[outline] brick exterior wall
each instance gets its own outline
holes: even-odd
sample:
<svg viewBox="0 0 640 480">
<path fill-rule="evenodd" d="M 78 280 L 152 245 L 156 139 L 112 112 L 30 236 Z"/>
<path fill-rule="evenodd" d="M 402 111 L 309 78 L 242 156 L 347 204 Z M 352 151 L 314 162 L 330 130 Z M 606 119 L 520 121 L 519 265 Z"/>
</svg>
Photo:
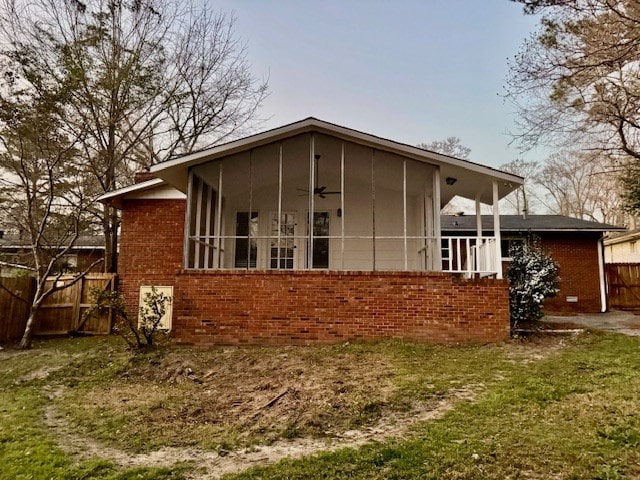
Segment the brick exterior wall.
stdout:
<svg viewBox="0 0 640 480">
<path fill-rule="evenodd" d="M 119 278 L 130 312 L 137 312 L 140 285 L 170 285 L 174 286 L 173 335 L 176 342 L 201 345 L 228 344 L 306 344 L 318 342 L 337 342 L 352 339 L 370 340 L 390 337 L 441 343 L 492 342 L 503 341 L 509 337 L 508 295 L 506 282 L 488 279 L 468 281 L 445 273 L 399 272 L 257 271 L 182 271 L 183 237 L 185 201 L 176 200 L 130 200 L 123 203 Z"/>
<path fill-rule="evenodd" d="M 581 232 L 569 232 L 565 233 L 539 233 L 542 247 L 547 250 L 560 267 L 560 291 L 557 296 L 546 301 L 543 310 L 547 313 L 596 313 L 601 311 L 600 287 L 597 244 L 601 233 Z M 578 296 L 578 303 L 570 303 L 566 301 L 566 296 Z"/>
<path fill-rule="evenodd" d="M 198 344 L 237 343 L 281 344 L 343 341 L 351 339 L 371 340 L 389 337 L 443 343 L 476 342 L 492 342 L 506 340 L 510 334 L 506 282 L 493 280 L 464 281 L 445 273 L 371 272 L 312 272 L 230 271 L 226 272 L 185 272 L 176 278 L 174 324 L 177 342 Z"/>
<path fill-rule="evenodd" d="M 118 270 L 120 290 L 125 294 L 131 313 L 137 311 L 139 285 L 173 285 L 177 274 L 181 271 L 183 260 L 184 225 L 186 201 L 172 199 L 170 200 L 125 200 L 122 208 L 119 263 Z"/>
</svg>

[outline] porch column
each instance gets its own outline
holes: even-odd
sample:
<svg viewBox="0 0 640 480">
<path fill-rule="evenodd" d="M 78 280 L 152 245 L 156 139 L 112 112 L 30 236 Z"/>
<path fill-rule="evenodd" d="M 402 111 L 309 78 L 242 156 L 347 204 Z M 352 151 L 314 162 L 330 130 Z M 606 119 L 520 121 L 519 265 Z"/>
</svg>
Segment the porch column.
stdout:
<svg viewBox="0 0 640 480">
<path fill-rule="evenodd" d="M 216 256 L 217 260 L 215 268 L 221 269 L 223 265 L 222 251 L 221 253 L 222 243 L 222 198 L 223 176 L 223 163 L 222 161 L 219 162 L 218 181 L 218 197 L 217 201 L 216 232 Z"/>
<path fill-rule="evenodd" d="M 477 237 L 482 238 L 483 235 L 482 230 L 481 206 L 480 198 L 480 194 L 477 194 L 475 200 L 475 205 L 476 223 Z"/>
<path fill-rule="evenodd" d="M 474 255 L 474 263 L 473 267 L 476 271 L 487 270 L 487 266 L 490 265 L 490 261 L 487 257 L 490 255 L 489 250 L 483 243 L 482 217 L 480 197 L 480 193 L 477 193 L 475 199 L 476 230 L 477 238 L 475 242 L 476 248 L 476 255 Z"/>
<path fill-rule="evenodd" d="M 441 196 L 440 169 L 438 166 L 433 173 L 433 184 L 432 189 L 433 193 L 432 198 L 433 220 L 433 228 L 435 240 L 435 247 L 433 253 L 433 255 L 436 271 L 442 271 L 441 238 L 441 221 L 440 212 Z"/>
<path fill-rule="evenodd" d="M 192 268 L 193 266 L 189 264 L 190 253 L 191 249 L 190 234 L 190 223 L 193 198 L 193 183 L 194 179 L 193 170 L 190 168 L 188 172 L 187 201 L 185 215 L 185 221 L 183 253 L 183 268 Z"/>
<path fill-rule="evenodd" d="M 404 265 L 404 271 L 408 271 L 408 254 L 407 231 L 407 162 L 405 158 L 403 161 L 403 243 Z"/>
<path fill-rule="evenodd" d="M 501 257 L 502 259 L 501 245 L 500 220 L 498 203 L 499 199 L 498 180 L 493 180 L 493 203 L 492 207 L 493 211 L 493 220 L 494 234 L 496 245 L 496 278 L 501 279 L 503 278 L 502 266 Z"/>
<path fill-rule="evenodd" d="M 283 176 L 283 143 L 281 140 L 279 146 L 278 171 L 278 206 L 277 217 L 278 215 L 277 224 L 277 244 L 276 269 L 281 269 L 281 244 L 282 200 Z M 269 269 L 271 266 L 269 261 L 269 263 Z"/>
<path fill-rule="evenodd" d="M 307 269 L 309 270 L 313 269 L 313 258 L 314 236 L 313 227 L 314 229 L 314 211 L 315 189 L 315 136 L 312 132 L 310 136 L 309 155 L 309 208 L 307 228 L 308 228 L 307 265 Z"/>
<path fill-rule="evenodd" d="M 345 242 L 345 201 L 344 203 L 345 195 L 345 145 L 344 140 L 341 144 L 341 160 L 340 183 L 340 209 L 341 213 L 340 217 L 341 225 L 341 270 L 344 270 Z"/>
</svg>

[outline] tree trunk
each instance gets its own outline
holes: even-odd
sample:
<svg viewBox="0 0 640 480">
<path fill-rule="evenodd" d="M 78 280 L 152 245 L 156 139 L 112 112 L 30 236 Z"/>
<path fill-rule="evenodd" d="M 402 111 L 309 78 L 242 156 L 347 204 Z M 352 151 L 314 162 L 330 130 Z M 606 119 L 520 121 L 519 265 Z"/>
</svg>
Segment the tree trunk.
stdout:
<svg viewBox="0 0 640 480">
<path fill-rule="evenodd" d="M 22 338 L 20 344 L 20 349 L 27 349 L 31 348 L 33 328 L 35 324 L 36 316 L 39 309 L 39 305 L 32 305 L 30 312 Z"/>
<path fill-rule="evenodd" d="M 117 232 L 119 222 L 117 210 L 109 205 L 104 205 L 103 212 L 103 220 L 102 220 L 105 245 L 104 268 L 104 273 L 113 273 L 117 272 L 118 233 Z"/>
<path fill-rule="evenodd" d="M 117 273 L 118 255 L 118 228 L 119 224 L 118 213 L 115 208 L 111 207 L 109 222 L 111 230 L 111 246 L 110 269 L 107 273 Z"/>
</svg>

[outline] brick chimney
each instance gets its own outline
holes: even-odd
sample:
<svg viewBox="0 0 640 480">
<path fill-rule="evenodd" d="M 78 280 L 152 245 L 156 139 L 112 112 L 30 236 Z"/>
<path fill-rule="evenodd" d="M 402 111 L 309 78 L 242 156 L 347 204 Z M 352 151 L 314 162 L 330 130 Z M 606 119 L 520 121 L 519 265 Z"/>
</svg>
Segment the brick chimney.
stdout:
<svg viewBox="0 0 640 480">
<path fill-rule="evenodd" d="M 134 183 L 136 184 L 149 180 L 157 178 L 155 175 L 147 170 L 140 170 L 142 171 L 135 172 L 134 175 Z"/>
</svg>

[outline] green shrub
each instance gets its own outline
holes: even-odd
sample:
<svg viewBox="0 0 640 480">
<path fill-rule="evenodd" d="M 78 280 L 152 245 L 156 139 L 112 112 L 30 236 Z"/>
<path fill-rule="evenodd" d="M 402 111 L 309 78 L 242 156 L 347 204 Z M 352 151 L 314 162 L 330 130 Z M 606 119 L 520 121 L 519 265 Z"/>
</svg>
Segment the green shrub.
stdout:
<svg viewBox="0 0 640 480">
<path fill-rule="evenodd" d="M 558 267 L 554 260 L 542 249 L 538 238 L 530 238 L 526 241 L 516 244 L 511 248 L 510 255 L 512 259 L 507 274 L 509 282 L 510 312 L 512 328 L 516 328 L 519 322 L 528 321 L 537 321 L 543 316 L 542 309 L 544 300 L 557 294 L 560 279 L 558 275 Z"/>
</svg>

